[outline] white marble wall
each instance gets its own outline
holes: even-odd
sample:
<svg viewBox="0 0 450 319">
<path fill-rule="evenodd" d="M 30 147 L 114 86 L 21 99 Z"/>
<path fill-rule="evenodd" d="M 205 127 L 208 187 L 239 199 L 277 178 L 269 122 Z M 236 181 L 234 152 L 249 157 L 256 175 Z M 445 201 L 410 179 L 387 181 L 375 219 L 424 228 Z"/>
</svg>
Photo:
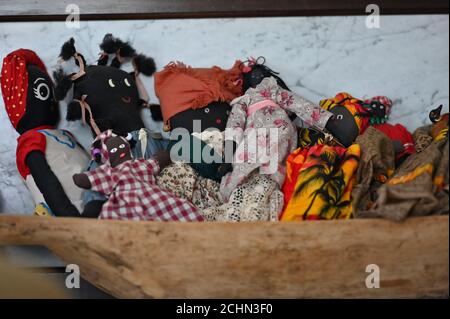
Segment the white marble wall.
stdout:
<svg viewBox="0 0 450 319">
<path fill-rule="evenodd" d="M 391 119 L 404 124 L 411 130 L 427 122 L 427 114 L 430 108 L 443 103 L 448 110 L 449 94 L 449 16 L 410 16 L 381 16 L 381 29 L 366 29 L 364 17 L 334 17 L 174 20 L 138 21 L 109 21 L 81 22 L 81 29 L 68 29 L 63 22 L 9 23 L 0 23 L 0 58 L 20 47 L 36 50 L 49 69 L 55 67 L 61 44 L 70 37 L 74 37 L 79 51 L 84 54 L 89 62 L 94 62 L 99 51 L 98 44 L 106 33 L 111 33 L 132 43 L 137 50 L 154 57 L 159 69 L 172 60 L 180 60 L 188 64 L 205 67 L 215 65 L 230 68 L 235 59 L 245 59 L 249 56 L 265 56 L 270 67 L 280 72 L 282 77 L 293 90 L 317 102 L 322 98 L 332 96 L 338 92 L 346 91 L 360 97 L 384 94 L 396 101 Z M 32 209 L 32 200 L 20 179 L 15 166 L 16 133 L 9 122 L 1 99 L 0 104 L 0 212 L 29 213 Z M 73 131 L 86 146 L 90 139 L 86 128 L 77 123 L 67 123 L 63 121 L 60 125 Z M 153 91 L 153 80 L 145 79 L 148 90 Z M 155 124 L 147 121 L 148 125 L 155 129 Z M 65 104 L 61 113 L 65 114 Z"/>
</svg>

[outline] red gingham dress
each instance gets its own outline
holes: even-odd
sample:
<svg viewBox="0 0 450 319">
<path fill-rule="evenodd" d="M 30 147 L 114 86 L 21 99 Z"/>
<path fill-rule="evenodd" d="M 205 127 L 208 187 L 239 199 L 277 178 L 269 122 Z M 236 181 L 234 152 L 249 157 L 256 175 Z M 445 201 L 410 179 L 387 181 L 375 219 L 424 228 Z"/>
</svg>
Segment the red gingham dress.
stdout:
<svg viewBox="0 0 450 319">
<path fill-rule="evenodd" d="M 99 218 L 104 219 L 137 220 L 164 221 L 204 221 L 203 217 L 198 211 L 196 207 L 187 200 L 179 198 L 167 191 L 157 186 L 155 176 L 159 171 L 159 164 L 154 160 L 136 159 L 127 161 L 113 168 L 107 164 L 85 173 L 88 177 L 94 190 L 109 196 L 108 200 L 103 206 Z"/>
</svg>

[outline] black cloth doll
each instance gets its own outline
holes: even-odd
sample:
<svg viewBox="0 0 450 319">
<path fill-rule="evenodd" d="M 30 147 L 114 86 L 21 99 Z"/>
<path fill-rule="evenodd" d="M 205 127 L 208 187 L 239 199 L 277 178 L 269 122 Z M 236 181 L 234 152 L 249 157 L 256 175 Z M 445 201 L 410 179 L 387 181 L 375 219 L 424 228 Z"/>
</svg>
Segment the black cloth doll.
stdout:
<svg viewBox="0 0 450 319">
<path fill-rule="evenodd" d="M 102 54 L 97 65 L 91 65 L 87 66 L 83 56 L 76 52 L 74 38 L 71 39 L 62 46 L 60 57 L 64 62 L 73 58 L 80 69 L 78 73 L 65 74 L 61 67 L 53 74 L 57 84 L 55 91 L 56 99 L 61 100 L 65 98 L 69 90 L 73 87 L 73 99 L 68 105 L 66 117 L 68 121 L 82 120 L 90 124 L 94 137 L 107 130 L 112 130 L 117 134 L 124 136 L 130 134 L 137 143 L 133 149 L 133 156 L 148 158 L 154 153 L 167 147 L 168 141 L 162 139 L 162 135 L 146 130 L 141 115 L 142 108 L 149 106 L 149 97 L 139 77 L 140 72 L 150 77 L 155 71 L 155 64 L 153 59 L 140 54 L 136 54 L 134 49 L 127 43 L 115 38 L 111 34 L 107 34 L 100 47 L 105 50 Z M 135 71 L 130 73 L 120 69 L 121 64 L 130 60 L 133 64 Z M 114 50 L 115 56 L 110 66 L 106 65 L 110 55 Z M 148 144 L 141 146 L 143 140 Z"/>
<path fill-rule="evenodd" d="M 70 90 L 73 89 L 73 100 L 68 104 L 66 118 L 69 121 L 81 120 L 88 123 L 92 131 L 94 137 L 108 130 L 112 130 L 115 134 L 126 137 L 132 147 L 132 153 L 135 158 L 150 158 L 154 153 L 167 148 L 168 140 L 162 139 L 161 134 L 151 132 L 145 128 L 141 115 L 142 108 L 148 107 L 149 97 L 139 77 L 140 72 L 150 77 L 155 71 L 155 64 L 153 59 L 137 53 L 129 44 L 108 34 L 104 38 L 100 47 L 103 51 L 97 65 L 87 65 L 83 56 L 76 51 L 74 38 L 63 44 L 60 55 L 62 61 L 74 60 L 79 69 L 78 73 L 66 74 L 61 68 L 53 73 L 56 81 L 55 95 L 58 100 L 64 99 Z M 103 202 L 107 199 L 95 192 L 87 191 L 85 195 L 84 202 L 99 213 Z M 105 161 L 97 154 L 92 154 L 93 161 L 84 169 L 94 169 Z M 129 73 L 119 68 L 121 64 L 131 60 L 134 67 L 134 72 Z M 107 65 L 111 54 L 116 54 L 111 65 Z M 93 145 L 93 150 L 99 149 L 97 145 Z"/>
<path fill-rule="evenodd" d="M 171 132 L 171 142 L 168 148 L 175 151 L 171 154 L 173 161 L 181 161 L 189 163 L 200 176 L 219 182 L 224 174 L 231 170 L 231 165 L 226 163 L 223 155 L 218 152 L 205 141 L 203 132 L 208 131 L 208 136 L 212 130 L 220 136 L 224 132 L 231 109 L 230 102 L 242 93 L 242 76 L 240 68 L 241 62 L 237 60 L 231 69 L 225 70 L 216 66 L 209 68 L 194 68 L 187 66 L 180 62 L 168 64 L 163 70 L 155 74 L 155 91 L 161 103 L 161 109 L 154 107 L 150 108 L 154 120 L 165 120 L 165 130 Z M 194 156 L 199 153 L 208 154 L 213 161 L 205 161 L 202 156 L 198 162 Z M 194 147 L 198 145 L 198 150 Z"/>
<path fill-rule="evenodd" d="M 59 109 L 53 93 L 54 86 L 42 61 L 32 50 L 20 49 L 9 54 L 3 61 L 1 82 L 2 94 L 7 112 L 12 124 L 19 134 L 16 156 L 17 166 L 20 174 L 26 183 L 37 205 L 45 205 L 55 216 L 80 217 L 82 206 L 82 193 L 75 186 L 71 180 L 71 175 L 83 169 L 89 160 L 88 154 L 68 131 L 55 129 L 59 119 Z M 93 217 L 86 214 L 82 214 L 86 217 Z"/>
</svg>

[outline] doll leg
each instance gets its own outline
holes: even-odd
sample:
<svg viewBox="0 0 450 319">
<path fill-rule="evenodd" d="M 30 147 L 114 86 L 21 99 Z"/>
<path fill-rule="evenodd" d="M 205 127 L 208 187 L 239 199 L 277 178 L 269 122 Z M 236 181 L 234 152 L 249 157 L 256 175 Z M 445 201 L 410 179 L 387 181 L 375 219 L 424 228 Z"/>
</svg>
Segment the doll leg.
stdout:
<svg viewBox="0 0 450 319">
<path fill-rule="evenodd" d="M 259 163 L 240 163 L 235 165 L 234 164 L 234 168 L 232 172 L 223 177 L 221 183 L 220 187 L 220 191 L 223 201 L 227 202 L 232 193 L 239 185 L 243 183 L 248 176 L 262 165 Z"/>
<path fill-rule="evenodd" d="M 98 218 L 101 212 L 102 207 L 105 202 L 106 201 L 98 200 L 93 200 L 89 202 L 85 205 L 82 215 L 81 216 L 81 217 L 86 218 Z"/>
<path fill-rule="evenodd" d="M 55 216 L 68 217 L 80 217 L 78 210 L 72 203 L 65 192 L 58 178 L 51 169 L 48 164 L 44 153 L 37 151 L 32 151 L 27 157 L 26 162 L 35 181 L 37 186 L 43 195 L 46 202 Z"/>
<path fill-rule="evenodd" d="M 134 141 L 136 141 L 136 145 L 132 149 L 132 154 L 134 158 L 143 158 L 148 159 L 152 157 L 156 153 L 160 151 L 167 150 L 170 140 L 165 139 L 161 137 L 162 138 L 155 138 L 150 131 L 144 128 L 138 131 L 131 132 L 131 137 L 132 135 Z"/>
<path fill-rule="evenodd" d="M 220 192 L 224 201 L 227 202 L 231 194 L 246 178 L 249 175 L 256 169 L 260 167 L 264 164 L 266 164 L 266 160 L 258 158 L 258 154 L 265 153 L 267 149 L 267 145 L 263 144 L 258 145 L 256 137 L 256 130 L 250 129 L 244 132 L 244 137 L 242 141 L 238 146 L 234 155 L 233 171 L 224 176 L 221 181 Z"/>
</svg>

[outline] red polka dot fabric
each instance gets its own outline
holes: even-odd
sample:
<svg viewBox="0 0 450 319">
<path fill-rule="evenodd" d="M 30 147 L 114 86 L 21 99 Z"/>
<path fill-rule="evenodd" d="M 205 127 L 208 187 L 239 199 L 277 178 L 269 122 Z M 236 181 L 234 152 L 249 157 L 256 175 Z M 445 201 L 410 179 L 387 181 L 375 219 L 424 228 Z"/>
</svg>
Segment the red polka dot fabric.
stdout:
<svg viewBox="0 0 450 319">
<path fill-rule="evenodd" d="M 20 49 L 12 52 L 4 58 L 2 66 L 1 77 L 0 81 L 2 94 L 6 110 L 12 124 L 16 128 L 20 120 L 25 113 L 26 107 L 28 83 L 28 73 L 26 67 L 29 64 L 38 66 L 43 72 L 47 73 L 45 66 L 39 57 L 33 51 L 26 49 Z"/>
</svg>

